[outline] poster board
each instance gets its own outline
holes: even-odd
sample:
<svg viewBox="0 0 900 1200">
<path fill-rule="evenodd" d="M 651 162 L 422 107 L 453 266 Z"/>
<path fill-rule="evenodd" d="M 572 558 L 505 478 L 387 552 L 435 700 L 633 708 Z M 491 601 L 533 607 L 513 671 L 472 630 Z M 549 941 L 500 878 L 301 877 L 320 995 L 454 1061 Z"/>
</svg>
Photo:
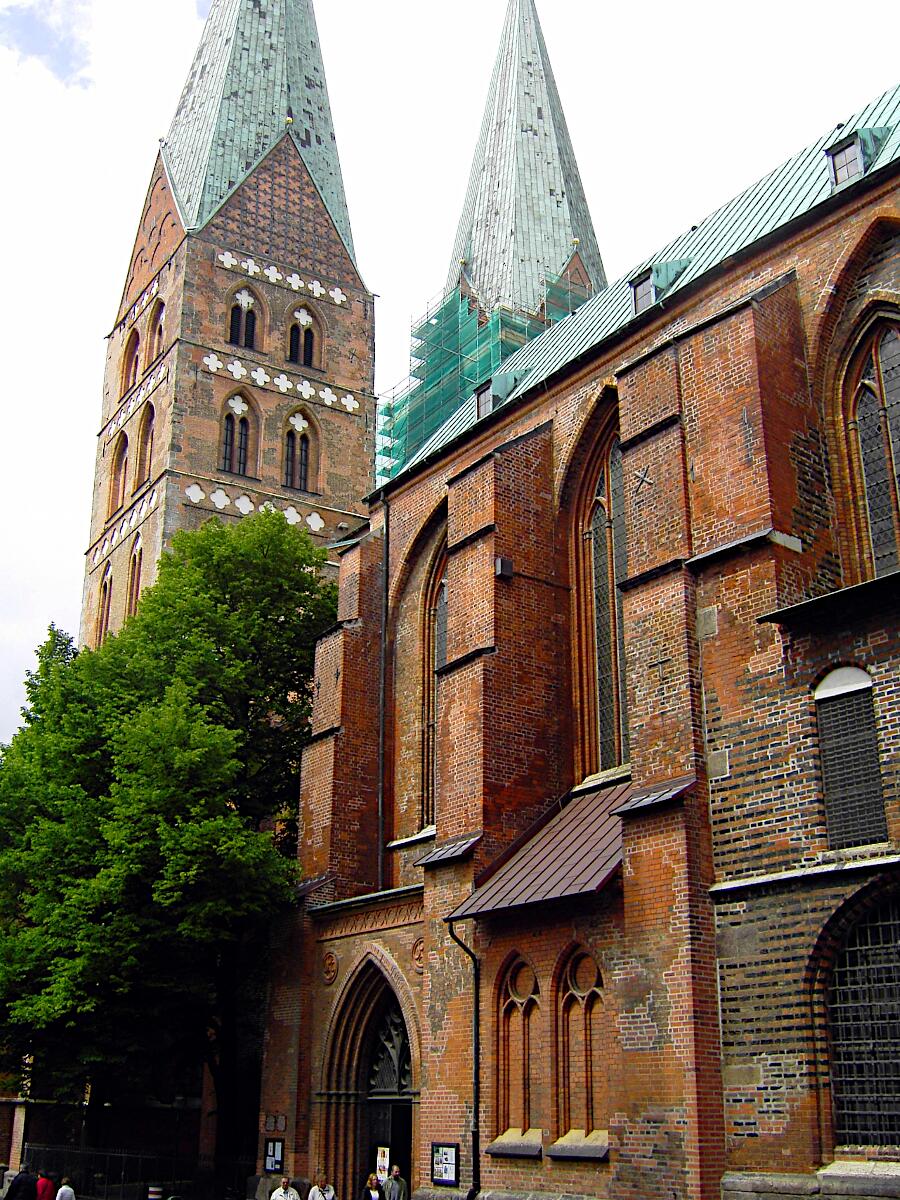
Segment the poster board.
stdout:
<svg viewBox="0 0 900 1200">
<path fill-rule="evenodd" d="M 439 1143 L 433 1142 L 431 1158 L 432 1162 L 432 1170 L 431 1174 L 432 1184 L 438 1186 L 459 1187 L 459 1169 L 460 1143 Z"/>
</svg>

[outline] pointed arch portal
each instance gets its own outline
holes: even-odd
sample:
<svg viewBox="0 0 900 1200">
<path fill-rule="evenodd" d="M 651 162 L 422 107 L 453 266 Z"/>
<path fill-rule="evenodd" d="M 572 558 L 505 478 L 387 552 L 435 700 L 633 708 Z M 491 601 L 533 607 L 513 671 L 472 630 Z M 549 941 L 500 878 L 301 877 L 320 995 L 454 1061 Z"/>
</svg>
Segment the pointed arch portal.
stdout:
<svg viewBox="0 0 900 1200">
<path fill-rule="evenodd" d="M 331 1030 L 323 1070 L 323 1089 L 319 1096 L 322 1112 L 319 1141 L 321 1157 L 340 1197 L 358 1194 L 368 1173 L 375 1170 L 378 1147 L 389 1147 L 390 1161 L 398 1163 L 403 1177 L 409 1181 L 413 1160 L 413 1106 L 418 1102 L 409 1032 L 398 997 L 380 968 L 371 960 L 363 964 L 347 990 Z"/>
</svg>

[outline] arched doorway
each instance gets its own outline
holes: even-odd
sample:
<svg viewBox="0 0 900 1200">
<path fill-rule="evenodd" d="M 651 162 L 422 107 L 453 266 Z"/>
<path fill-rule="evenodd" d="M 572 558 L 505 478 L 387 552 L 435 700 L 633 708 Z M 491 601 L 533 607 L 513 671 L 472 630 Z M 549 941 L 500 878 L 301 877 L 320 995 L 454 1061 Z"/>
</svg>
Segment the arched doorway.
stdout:
<svg viewBox="0 0 900 1200">
<path fill-rule="evenodd" d="M 412 1157 L 412 1111 L 413 1095 L 410 1045 L 402 1013 L 394 993 L 386 990 L 381 1017 L 373 1024 L 368 1046 L 365 1095 L 360 1118 L 359 1160 L 362 1174 L 375 1170 L 379 1147 L 388 1148 L 390 1163 L 397 1163 L 404 1178 L 409 1181 Z"/>
<path fill-rule="evenodd" d="M 358 1196 L 368 1173 L 375 1170 L 378 1148 L 387 1146 L 391 1163 L 396 1162 L 412 1190 L 413 1141 L 415 1134 L 415 1107 L 418 1100 L 416 1047 L 412 1045 L 402 1005 L 383 970 L 369 957 L 348 982 L 344 997 L 331 1023 L 322 1070 L 322 1086 L 316 1098 L 320 1115 L 313 1141 L 318 1162 L 323 1164 L 341 1199 L 352 1200 Z"/>
</svg>

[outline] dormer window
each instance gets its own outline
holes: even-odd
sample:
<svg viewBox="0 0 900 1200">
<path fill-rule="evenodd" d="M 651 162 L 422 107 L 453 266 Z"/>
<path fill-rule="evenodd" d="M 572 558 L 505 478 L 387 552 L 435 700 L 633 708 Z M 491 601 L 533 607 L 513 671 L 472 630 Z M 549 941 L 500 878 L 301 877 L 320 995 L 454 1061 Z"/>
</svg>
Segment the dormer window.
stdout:
<svg viewBox="0 0 900 1200">
<path fill-rule="evenodd" d="M 656 293 L 653 281 L 652 271 L 649 270 L 631 282 L 635 315 L 649 308 L 655 303 Z"/>
<path fill-rule="evenodd" d="M 829 152 L 829 159 L 833 185 L 838 187 L 863 174 L 863 165 L 861 148 L 858 140 L 855 135 L 852 139 Z"/>
<path fill-rule="evenodd" d="M 493 394 L 491 381 L 489 381 L 476 391 L 477 411 L 477 418 L 480 419 L 491 412 L 493 408 Z"/>
<path fill-rule="evenodd" d="M 876 162 L 880 152 L 891 131 L 891 127 L 869 127 L 858 129 L 851 134 L 840 139 L 826 150 L 833 189 L 837 189 L 864 175 Z"/>
</svg>

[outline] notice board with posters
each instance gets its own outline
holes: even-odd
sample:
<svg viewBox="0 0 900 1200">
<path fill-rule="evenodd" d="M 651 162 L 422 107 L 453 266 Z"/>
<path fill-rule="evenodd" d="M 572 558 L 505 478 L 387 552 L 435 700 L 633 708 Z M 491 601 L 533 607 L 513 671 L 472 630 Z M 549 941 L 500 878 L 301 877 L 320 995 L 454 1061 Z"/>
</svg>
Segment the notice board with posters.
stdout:
<svg viewBox="0 0 900 1200">
<path fill-rule="evenodd" d="M 432 1170 L 431 1177 L 433 1185 L 453 1187 L 459 1187 L 459 1173 L 460 1143 L 440 1143 L 432 1142 Z"/>
</svg>

